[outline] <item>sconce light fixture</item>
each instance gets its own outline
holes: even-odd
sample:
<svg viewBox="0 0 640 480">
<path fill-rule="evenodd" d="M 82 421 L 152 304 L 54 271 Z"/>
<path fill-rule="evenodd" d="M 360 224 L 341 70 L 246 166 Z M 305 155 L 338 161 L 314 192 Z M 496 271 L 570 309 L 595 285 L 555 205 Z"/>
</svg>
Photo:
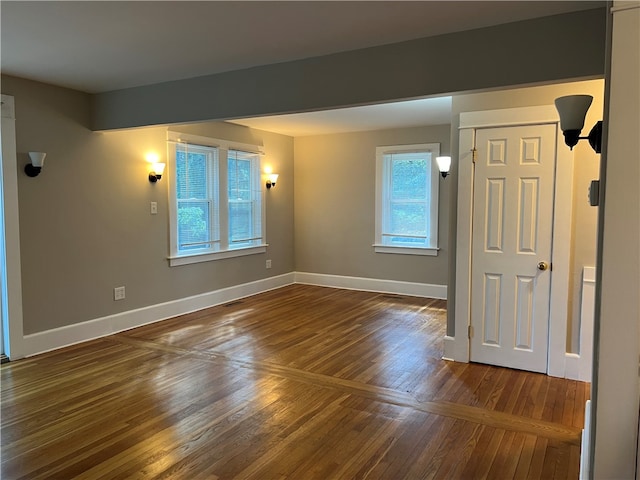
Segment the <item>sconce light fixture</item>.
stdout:
<svg viewBox="0 0 640 480">
<path fill-rule="evenodd" d="M 149 173 L 149 182 L 154 183 L 161 179 L 165 168 L 165 164 L 157 162 L 152 164 L 152 169 Z"/>
<path fill-rule="evenodd" d="M 579 140 L 583 139 L 587 139 L 589 143 L 596 153 L 601 153 L 602 131 L 602 121 L 597 121 L 587 137 L 581 137 L 580 134 L 584 125 L 586 114 L 592 102 L 593 97 L 589 95 L 571 95 L 557 98 L 555 104 L 559 114 L 560 120 L 560 125 L 564 135 L 566 144 L 572 150 Z"/>
<path fill-rule="evenodd" d="M 269 189 L 276 186 L 276 183 L 279 175 L 274 173 L 272 173 L 268 175 L 268 178 L 266 184 L 266 188 Z"/>
<path fill-rule="evenodd" d="M 436 159 L 437 164 L 439 172 L 440 172 L 442 177 L 446 178 L 449 173 L 451 164 L 451 157 L 449 156 L 437 156 Z"/>
<path fill-rule="evenodd" d="M 27 176 L 31 177 L 35 177 L 39 175 L 43 166 L 46 153 L 42 152 L 29 152 L 29 156 L 32 162 L 24 166 L 24 170 Z"/>
<path fill-rule="evenodd" d="M 159 158 L 157 154 L 151 153 L 147 154 L 146 158 L 149 163 L 151 163 L 151 169 L 148 177 L 150 182 L 155 183 L 162 178 L 163 173 L 165 168 L 165 163 L 158 162 Z"/>
</svg>

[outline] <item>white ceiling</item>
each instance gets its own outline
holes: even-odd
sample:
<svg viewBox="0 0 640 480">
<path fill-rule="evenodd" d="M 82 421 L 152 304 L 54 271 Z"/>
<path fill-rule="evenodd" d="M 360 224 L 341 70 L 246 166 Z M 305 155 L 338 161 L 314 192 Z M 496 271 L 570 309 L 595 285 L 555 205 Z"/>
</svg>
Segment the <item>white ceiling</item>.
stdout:
<svg viewBox="0 0 640 480">
<path fill-rule="evenodd" d="M 440 97 L 356 107 L 314 112 L 262 117 L 256 118 L 236 120 L 232 122 L 250 127 L 296 137 L 301 136 L 328 134 L 430 125 L 450 124 L 451 118 L 451 97 Z"/>
<path fill-rule="evenodd" d="M 289 61 L 532 18 L 598 7 L 605 2 L 587 1 L 203 1 L 4 1 L 0 2 L 1 24 L 1 46 L 0 65 L 3 73 L 94 93 L 200 76 L 256 66 Z M 431 104 L 425 99 L 422 104 L 403 103 L 382 106 L 389 122 L 374 121 L 372 107 L 341 110 L 343 121 L 350 115 L 350 125 L 341 128 L 357 129 L 369 121 L 374 129 L 395 126 L 391 121 L 399 107 L 408 108 L 404 122 L 414 122 L 415 108 Z M 303 114 L 278 120 L 279 127 L 290 132 L 321 133 L 327 128 L 317 126 L 337 121 L 335 116 Z M 274 125 L 275 119 L 260 119 L 261 125 Z M 290 126 L 294 119 L 298 126 Z"/>
</svg>

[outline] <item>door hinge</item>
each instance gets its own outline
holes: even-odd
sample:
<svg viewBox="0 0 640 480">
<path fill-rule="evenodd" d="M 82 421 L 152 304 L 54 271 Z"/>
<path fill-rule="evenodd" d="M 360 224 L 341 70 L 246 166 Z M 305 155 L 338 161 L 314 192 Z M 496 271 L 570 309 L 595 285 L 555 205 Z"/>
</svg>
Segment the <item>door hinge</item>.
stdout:
<svg viewBox="0 0 640 480">
<path fill-rule="evenodd" d="M 473 336 L 473 326 L 469 325 L 468 328 L 468 339 L 471 339 Z"/>
<path fill-rule="evenodd" d="M 477 150 L 478 149 L 474 148 L 471 150 L 472 154 L 472 161 L 475 165 L 477 158 Z"/>
</svg>

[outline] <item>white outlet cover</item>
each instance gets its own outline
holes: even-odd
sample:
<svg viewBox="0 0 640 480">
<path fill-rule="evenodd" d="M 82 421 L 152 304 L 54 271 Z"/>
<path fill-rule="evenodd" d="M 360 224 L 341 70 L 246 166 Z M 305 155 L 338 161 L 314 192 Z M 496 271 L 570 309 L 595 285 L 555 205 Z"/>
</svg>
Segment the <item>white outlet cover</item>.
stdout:
<svg viewBox="0 0 640 480">
<path fill-rule="evenodd" d="M 114 288 L 114 300 L 122 300 L 126 298 L 125 293 L 125 288 L 124 286 L 122 287 L 118 287 Z"/>
</svg>

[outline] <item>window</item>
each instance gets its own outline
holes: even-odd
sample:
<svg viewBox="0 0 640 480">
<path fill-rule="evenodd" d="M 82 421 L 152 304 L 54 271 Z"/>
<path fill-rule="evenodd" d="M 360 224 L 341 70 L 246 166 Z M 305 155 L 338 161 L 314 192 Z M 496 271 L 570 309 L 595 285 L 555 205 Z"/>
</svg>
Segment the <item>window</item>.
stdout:
<svg viewBox="0 0 640 480">
<path fill-rule="evenodd" d="M 260 177 L 260 146 L 236 144 L 214 139 L 170 132 L 168 144 L 171 234 L 170 265 L 178 265 L 265 252 L 263 223 L 264 216 Z"/>
<path fill-rule="evenodd" d="M 374 247 L 376 252 L 425 255 L 437 255 L 438 199 L 438 188 L 439 180 L 435 157 L 439 155 L 439 144 L 410 145 L 377 147 L 376 152 L 376 237 Z"/>
<path fill-rule="evenodd" d="M 261 203 L 259 155 L 238 150 L 229 150 L 227 155 L 228 189 L 229 248 L 244 248 L 253 246 L 257 243 L 262 243 L 262 216 Z"/>
</svg>

